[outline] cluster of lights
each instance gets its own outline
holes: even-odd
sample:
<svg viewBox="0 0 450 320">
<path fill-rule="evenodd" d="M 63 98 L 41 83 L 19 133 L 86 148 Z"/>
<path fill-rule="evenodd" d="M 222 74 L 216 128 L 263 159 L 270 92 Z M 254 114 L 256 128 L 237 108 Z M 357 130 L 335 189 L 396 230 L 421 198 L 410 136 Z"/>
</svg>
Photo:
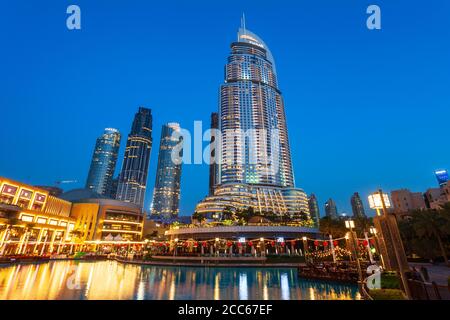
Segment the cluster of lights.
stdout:
<svg viewBox="0 0 450 320">
<path fill-rule="evenodd" d="M 327 258 L 333 255 L 333 251 L 332 249 L 328 249 L 329 250 L 320 251 L 308 252 L 304 255 L 307 257 L 310 258 L 322 259 Z M 341 258 L 345 256 L 350 256 L 351 252 L 348 250 L 337 246 L 337 247 L 334 248 L 334 253 L 336 257 L 337 258 Z"/>
</svg>

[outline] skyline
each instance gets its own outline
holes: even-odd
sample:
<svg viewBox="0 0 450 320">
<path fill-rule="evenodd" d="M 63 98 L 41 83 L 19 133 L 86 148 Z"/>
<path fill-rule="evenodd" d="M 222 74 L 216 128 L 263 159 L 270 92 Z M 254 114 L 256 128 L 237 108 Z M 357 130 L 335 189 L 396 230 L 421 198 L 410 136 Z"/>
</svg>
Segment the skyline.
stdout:
<svg viewBox="0 0 450 320">
<path fill-rule="evenodd" d="M 0 175 L 34 184 L 52 184 L 56 180 L 77 179 L 79 185 L 69 185 L 67 189 L 82 187 L 86 179 L 95 140 L 106 127 L 118 128 L 123 135 L 127 134 L 135 111 L 140 106 L 151 108 L 154 118 L 154 142 L 159 140 L 159 129 L 164 122 L 179 122 L 183 128 L 191 129 L 195 120 L 202 120 L 204 129 L 208 129 L 210 113 L 217 110 L 217 87 L 221 82 L 223 63 L 229 52 L 229 44 L 235 37 L 241 12 L 245 10 L 248 27 L 263 38 L 276 56 L 280 88 L 284 95 L 296 184 L 309 193 L 317 194 L 322 217 L 325 201 L 331 197 L 336 201 L 339 211 L 351 213 L 350 198 L 353 192 L 359 192 L 367 209 L 367 194 L 381 187 L 386 191 L 404 187 L 416 192 L 438 186 L 432 171 L 450 166 L 450 152 L 441 147 L 445 141 L 445 126 L 432 118 L 445 119 L 450 115 L 444 95 L 450 81 L 448 71 L 449 44 L 444 44 L 449 30 L 439 29 L 439 12 L 432 12 L 436 17 L 427 17 L 429 24 L 413 30 L 409 45 L 413 45 L 414 36 L 435 36 L 421 41 L 440 50 L 431 57 L 422 57 L 426 52 L 417 47 L 405 57 L 389 60 L 385 54 L 405 53 L 390 32 L 412 32 L 408 28 L 390 23 L 389 16 L 394 15 L 404 22 L 420 12 L 419 8 L 412 8 L 408 18 L 402 18 L 400 8 L 394 4 L 380 3 L 387 17 L 379 34 L 364 29 L 364 4 L 347 8 L 350 13 L 337 10 L 334 4 L 327 11 L 321 7 L 320 16 L 331 18 L 338 12 L 351 17 L 337 32 L 349 47 L 342 52 L 341 47 L 333 48 L 333 30 L 327 29 L 333 22 L 321 21 L 321 25 L 303 23 L 322 37 L 323 43 L 307 48 L 299 44 L 302 39 L 314 43 L 312 35 L 299 28 L 286 28 L 296 23 L 288 18 L 267 23 L 255 9 L 243 8 L 225 11 L 226 20 L 213 21 L 217 16 L 207 18 L 213 31 L 220 30 L 222 38 L 207 38 L 213 45 L 206 44 L 200 48 L 207 51 L 209 59 L 195 57 L 199 41 L 194 30 L 204 31 L 200 21 L 187 24 L 173 44 L 151 30 L 158 24 L 147 17 L 156 18 L 151 12 L 140 12 L 145 4 L 133 9 L 117 6 L 106 12 L 84 1 L 79 1 L 83 14 L 83 28 L 79 34 L 64 30 L 64 15 L 53 16 L 54 8 L 48 8 L 48 25 L 37 25 L 37 30 L 19 30 L 30 34 L 25 39 L 32 42 L 33 33 L 47 31 L 56 38 L 42 39 L 45 44 L 37 48 L 42 57 L 29 56 L 24 52 L 3 52 L 4 58 L 17 62 L 16 68 L 5 66 L 11 81 L 0 80 L 5 92 L 0 98 L 1 105 L 9 106 L 4 112 L 4 124 L 0 130 L 4 137 L 13 129 L 19 141 L 26 141 L 36 129 L 44 144 L 31 145 L 26 149 L 35 154 L 41 150 L 44 156 L 35 158 L 36 163 L 29 163 L 12 141 L 1 141 L 2 150 L 11 150 L 0 162 Z M 196 204 L 208 193 L 208 165 L 184 165 L 181 186 L 181 215 L 191 215 Z M 94 43 L 99 34 L 106 36 L 111 32 L 100 21 L 90 20 L 88 12 L 94 9 L 96 13 L 117 17 L 138 17 L 138 21 L 119 20 L 124 31 L 118 35 L 120 40 L 115 53 L 105 50 L 116 40 L 112 37 Z M 177 70 L 182 66 L 176 61 L 179 51 L 201 69 L 195 74 L 192 66 L 184 65 L 185 73 L 201 83 L 201 92 L 190 92 L 189 79 L 178 79 Z M 145 210 L 149 209 L 156 171 L 157 153 L 153 149 L 148 179 Z M 50 52 L 54 46 L 47 41 L 62 40 L 64 54 L 70 59 L 54 59 Z M 383 158 L 372 151 L 378 147 L 363 144 L 379 138 L 392 156 Z M 140 64 L 151 58 L 145 54 L 174 64 L 160 67 L 158 72 L 153 73 L 154 65 L 147 64 L 143 71 Z M 155 39 L 157 45 L 150 44 L 137 54 L 141 38 L 147 31 Z M 394 116 L 373 120 L 368 118 L 381 103 L 380 115 L 391 111 Z M 309 9 L 309 20 L 317 18 L 318 8 L 303 2 L 298 8 Z M 21 12 L 21 4 L 11 5 L 32 20 L 33 5 Z M 159 45 L 179 50 L 176 54 L 152 50 Z M 345 39 L 339 33 L 351 26 L 357 30 Z M 431 123 L 423 124 L 423 105 L 430 113 Z M 18 107 L 25 108 L 30 117 L 25 119 L 18 117 Z M 115 73 L 108 68 L 115 58 L 120 62 Z M 181 11 L 166 13 L 182 18 L 185 5 L 180 3 Z M 182 93 L 178 99 L 170 95 L 168 80 L 171 88 Z M 334 75 L 326 68 L 339 72 L 349 73 L 344 79 Z M 408 62 L 418 62 L 416 71 L 406 70 Z M 393 138 L 396 133 L 400 143 L 384 144 L 389 137 Z M 403 80 L 398 93 L 391 91 L 397 80 Z M 318 48 L 336 49 L 334 58 Z M 158 20 L 160 29 L 166 29 L 165 16 Z M 431 74 L 438 78 L 421 82 L 422 77 Z M 74 131 L 78 123 L 83 123 L 85 132 Z M 367 54 L 367 59 L 352 60 L 362 52 Z M 351 123 L 358 131 L 356 138 L 348 127 Z M 358 92 L 342 91 L 346 87 L 357 87 Z M 298 40 L 297 46 L 285 40 L 294 37 Z M 119 48 L 128 41 L 132 44 L 129 49 Z M 13 48 L 15 39 L 8 37 L 7 42 Z M 123 160 L 124 140 L 118 157 Z M 414 158 L 426 148 L 425 157 Z M 367 103 L 366 110 L 357 109 L 362 103 Z M 27 91 L 17 84 L 24 80 Z M 388 110 L 396 103 L 400 102 L 398 109 Z M 154 22 L 148 28 L 144 25 L 147 20 Z M 134 32 L 138 31 L 128 39 L 121 38 Z M 306 118 L 297 126 L 297 119 L 301 117 Z M 148 77 L 162 80 L 160 85 Z M 321 89 L 336 98 L 331 100 Z M 407 73 L 398 76 L 394 71 L 402 71 Z M 95 100 L 98 104 L 98 111 L 93 110 Z M 312 59 L 299 60 L 297 55 Z M 6 18 L 12 26 L 21 27 Z M 23 79 L 21 67 L 28 77 Z M 94 112 L 94 119 L 89 119 L 90 112 Z M 299 10 L 303 18 L 308 13 Z M 355 10 L 360 21 L 355 22 Z M 339 106 L 338 113 L 331 102 Z M 121 169 L 119 161 L 115 175 Z M 346 120 L 351 112 L 357 114 Z M 352 61 L 353 65 L 339 65 Z M 374 79 L 363 76 L 370 73 Z M 321 128 L 315 127 L 321 119 Z M 342 79 L 341 84 L 331 84 Z M 72 112 L 77 107 L 81 113 Z M 376 67 L 370 70 L 372 61 Z M 129 75 L 121 75 L 130 69 Z"/>
</svg>

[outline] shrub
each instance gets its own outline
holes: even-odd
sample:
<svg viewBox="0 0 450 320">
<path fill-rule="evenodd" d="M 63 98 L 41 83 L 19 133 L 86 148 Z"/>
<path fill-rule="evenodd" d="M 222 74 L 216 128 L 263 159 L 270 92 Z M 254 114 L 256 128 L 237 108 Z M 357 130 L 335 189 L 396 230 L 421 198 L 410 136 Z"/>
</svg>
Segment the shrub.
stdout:
<svg viewBox="0 0 450 320">
<path fill-rule="evenodd" d="M 400 281 L 398 277 L 395 273 L 383 273 L 381 276 L 381 288 L 386 289 L 400 289 Z"/>
<path fill-rule="evenodd" d="M 398 289 L 371 289 L 369 293 L 371 297 L 375 300 L 406 300 L 406 299 L 402 291 Z"/>
</svg>

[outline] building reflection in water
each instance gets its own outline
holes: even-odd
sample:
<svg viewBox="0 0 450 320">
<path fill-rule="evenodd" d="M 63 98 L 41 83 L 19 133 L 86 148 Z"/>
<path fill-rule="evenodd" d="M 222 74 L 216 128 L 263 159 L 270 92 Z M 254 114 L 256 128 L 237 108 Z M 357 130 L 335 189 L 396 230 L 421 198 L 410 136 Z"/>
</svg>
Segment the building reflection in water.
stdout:
<svg viewBox="0 0 450 320">
<path fill-rule="evenodd" d="M 136 299 L 140 300 L 151 299 L 188 299 L 243 300 L 249 299 L 266 300 L 288 300 L 361 299 L 356 286 L 338 284 L 298 279 L 295 269 L 283 268 L 217 268 L 203 267 L 195 268 L 173 267 L 161 267 L 126 265 L 111 261 L 91 262 L 59 261 L 49 263 L 6 266 L 0 268 L 0 300 L 15 299 L 39 299 L 43 300 L 64 299 L 115 299 Z"/>
</svg>

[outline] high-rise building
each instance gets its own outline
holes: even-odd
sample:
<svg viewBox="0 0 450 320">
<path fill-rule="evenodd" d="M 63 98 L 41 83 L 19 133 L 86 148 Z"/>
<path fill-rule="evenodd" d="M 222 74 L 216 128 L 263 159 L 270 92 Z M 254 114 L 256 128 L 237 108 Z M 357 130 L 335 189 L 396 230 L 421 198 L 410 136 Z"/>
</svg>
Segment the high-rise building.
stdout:
<svg viewBox="0 0 450 320">
<path fill-rule="evenodd" d="M 178 216 L 179 210 L 180 188 L 181 171 L 182 149 L 182 139 L 180 133 L 180 127 L 178 123 L 168 123 L 162 127 L 157 170 L 152 204 L 151 209 L 151 215 L 154 217 L 160 216 L 166 218 L 172 218 Z M 179 154 L 172 154 L 177 152 Z"/>
<path fill-rule="evenodd" d="M 436 170 L 435 173 L 436 178 L 441 188 L 444 187 L 449 179 L 449 175 L 447 170 Z"/>
<path fill-rule="evenodd" d="M 216 180 L 217 182 L 218 165 L 214 159 L 215 159 L 216 155 L 216 151 L 213 147 L 210 154 L 210 161 L 209 170 L 210 168 L 209 177 L 209 195 L 213 195 L 214 193 L 214 188 L 217 183 Z M 219 117 L 218 113 L 214 112 L 211 115 L 211 130 L 215 130 L 219 128 Z M 211 134 L 210 146 L 213 146 L 216 140 L 215 134 Z"/>
<path fill-rule="evenodd" d="M 225 67 L 225 79 L 220 88 L 219 100 L 218 127 L 221 133 L 220 142 L 217 142 L 216 149 L 218 163 L 217 172 L 214 176 L 214 185 L 210 188 L 214 193 L 198 204 L 195 211 L 218 218 L 225 207 L 239 209 L 253 207 L 255 214 L 273 213 L 295 219 L 309 219 L 309 208 L 306 194 L 300 189 L 295 188 L 283 98 L 279 89 L 274 59 L 268 47 L 260 37 L 246 29 L 244 23 L 238 32 L 238 40 L 231 44 L 231 51 Z"/>
<path fill-rule="evenodd" d="M 327 200 L 325 204 L 325 212 L 327 217 L 329 217 L 333 219 L 337 219 L 338 217 L 338 212 L 336 204 L 333 199 L 331 199 L 331 198 Z"/>
<path fill-rule="evenodd" d="M 110 197 L 113 199 L 115 199 L 117 194 L 118 182 L 118 177 L 114 178 L 113 179 L 111 185 Z"/>
<path fill-rule="evenodd" d="M 320 225 L 320 211 L 317 198 L 316 198 L 315 194 L 311 194 L 308 198 L 308 202 L 310 215 L 314 222 L 314 225 L 318 228 Z"/>
<path fill-rule="evenodd" d="M 363 203 L 358 192 L 356 192 L 352 195 L 351 200 L 351 205 L 354 219 L 355 218 L 364 218 L 366 217 Z"/>
<path fill-rule="evenodd" d="M 121 137 L 120 132 L 116 129 L 110 128 L 106 128 L 101 136 L 97 138 L 86 183 L 86 189 L 89 189 L 99 194 L 107 196 L 111 196 L 112 181 L 116 166 Z"/>
<path fill-rule="evenodd" d="M 391 191 L 391 197 L 393 209 L 396 214 L 402 214 L 407 213 L 411 211 L 418 210 L 426 208 L 426 204 L 424 199 L 424 195 L 420 192 L 412 192 L 407 189 L 400 189 Z"/>
<path fill-rule="evenodd" d="M 146 190 L 147 180 L 152 144 L 152 118 L 151 109 L 140 107 L 134 118 L 131 131 L 128 137 L 117 189 L 116 199 L 127 202 L 133 203 L 143 208 Z"/>
</svg>

